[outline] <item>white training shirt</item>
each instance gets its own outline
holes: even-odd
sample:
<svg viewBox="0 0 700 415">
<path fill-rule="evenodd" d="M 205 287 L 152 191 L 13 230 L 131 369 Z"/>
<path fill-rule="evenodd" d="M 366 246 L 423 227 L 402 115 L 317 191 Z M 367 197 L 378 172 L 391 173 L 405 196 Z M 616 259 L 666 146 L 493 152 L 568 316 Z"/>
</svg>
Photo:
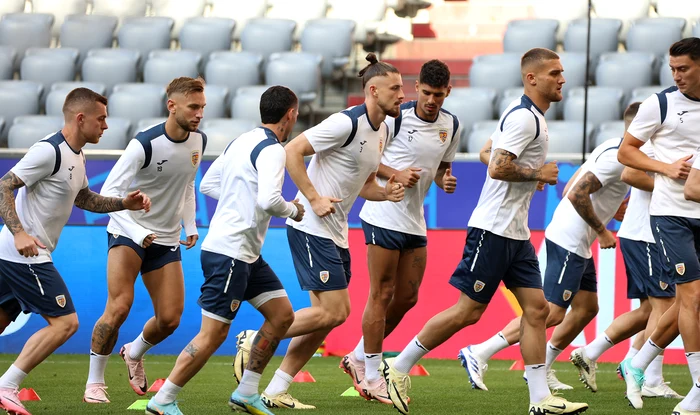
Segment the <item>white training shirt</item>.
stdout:
<svg viewBox="0 0 700 415">
<path fill-rule="evenodd" d="M 618 237 L 636 241 L 641 241 L 649 243 L 655 243 L 650 221 L 649 207 L 651 200 L 652 192 L 650 192 L 631 187 L 631 191 L 627 209 L 623 220 L 617 233 Z M 650 142 L 646 142 L 640 149 L 651 158 L 654 159 L 654 152 Z"/>
<path fill-rule="evenodd" d="M 384 123 L 374 127 L 369 120 L 365 103 L 332 115 L 316 126 L 303 132 L 315 152 L 308 166 L 307 173 L 319 196 L 339 198 L 342 202 L 333 204 L 337 212 L 321 218 L 314 213 L 309 202 L 300 191 L 296 196 L 304 207 L 306 212 L 301 222 L 296 222 L 290 219 L 286 223 L 296 229 L 315 236 L 331 239 L 339 247 L 348 249 L 348 215 L 355 200 L 370 175 L 377 171 L 383 149 L 388 138 L 388 126 Z"/>
<path fill-rule="evenodd" d="M 423 205 L 424 199 L 434 179 L 440 163 L 453 161 L 459 144 L 461 129 L 457 117 L 442 109 L 435 121 L 422 120 L 416 113 L 416 100 L 401 105 L 401 115 L 397 118 L 387 117 L 386 121 L 390 137 L 381 159 L 381 163 L 396 170 L 402 171 L 412 167 L 421 168 L 419 180 L 414 187 L 405 189 L 404 199 L 396 203 L 366 201 L 360 213 L 360 218 L 366 222 L 378 227 L 410 234 L 425 236 L 427 233 Z M 386 179 L 377 178 L 380 185 L 385 187 Z"/>
<path fill-rule="evenodd" d="M 297 215 L 297 210 L 291 202 L 286 202 L 282 196 L 282 187 L 285 176 L 286 152 L 279 142 L 274 132 L 264 127 L 259 127 L 240 136 L 229 144 L 225 151 L 214 161 L 200 183 L 200 192 L 219 200 L 210 224 L 209 231 L 202 244 L 202 250 L 218 253 L 248 263 L 253 263 L 258 259 L 270 222 L 271 216 L 288 217 Z"/>
<path fill-rule="evenodd" d="M 528 213 L 531 200 L 537 186 L 537 181 L 525 182 L 510 182 L 493 179 L 487 172 L 485 181 L 476 207 L 467 226 L 482 229 L 507 238 L 518 240 L 527 240 L 531 237 L 528 225 Z M 515 100 L 507 107 L 500 119 L 496 130 L 492 135 L 492 157 L 497 149 L 502 149 L 516 155 L 515 164 L 526 168 L 537 169 L 544 165 L 548 149 L 548 136 L 547 127 L 543 112 L 525 95 Z"/>
<path fill-rule="evenodd" d="M 690 99 L 680 92 L 677 87 L 671 87 L 646 99 L 640 106 L 639 110 L 628 130 L 631 135 L 644 142 L 651 141 L 656 159 L 662 162 L 671 164 L 685 156 L 697 154 L 700 150 L 700 100 Z M 649 211 L 651 216 L 677 216 L 691 218 L 700 218 L 700 204 L 684 199 L 684 180 L 674 180 L 662 174 L 656 174 Z"/>
<path fill-rule="evenodd" d="M 139 189 L 151 198 L 151 212 L 140 211 L 123 211 L 110 213 L 110 220 L 107 227 L 109 233 L 128 237 L 141 247 L 144 238 L 150 234 L 155 234 L 157 238 L 154 243 L 167 246 L 178 246 L 183 222 L 187 236 L 197 234 L 196 221 L 194 180 L 206 145 L 206 135 L 198 130 L 189 133 L 188 138 L 180 142 L 173 141 L 165 132 L 165 122 L 138 133 L 130 142 L 122 155 L 111 170 L 101 190 L 102 195 L 114 197 L 125 197 L 127 193 Z"/>
<path fill-rule="evenodd" d="M 26 258 L 17 251 L 14 244 L 14 236 L 5 225 L 0 232 L 0 259 L 17 263 L 31 264 L 52 262 L 51 253 L 56 248 L 61 231 L 69 219 L 77 194 L 88 185 L 85 167 L 85 159 L 82 150 L 76 152 L 68 145 L 63 134 L 59 131 L 34 144 L 16 165 L 11 170 L 25 185 L 18 190 L 15 202 L 15 209 L 22 225 L 28 235 L 36 237 L 45 245 L 47 249 L 38 248 L 38 256 Z"/>
<path fill-rule="evenodd" d="M 589 195 L 595 213 L 605 226 L 614 216 L 629 190 L 629 186 L 620 179 L 624 166 L 617 160 L 617 153 L 622 140 L 618 137 L 606 141 L 594 149 L 590 157 L 581 167 L 579 174 L 569 188 L 569 194 L 577 183 L 589 172 L 595 175 L 602 185 L 601 189 Z M 591 245 L 597 236 L 596 232 L 592 229 L 578 213 L 566 193 L 562 198 L 555 211 L 552 219 L 545 231 L 545 237 L 559 246 L 584 258 L 592 258 Z"/>
</svg>

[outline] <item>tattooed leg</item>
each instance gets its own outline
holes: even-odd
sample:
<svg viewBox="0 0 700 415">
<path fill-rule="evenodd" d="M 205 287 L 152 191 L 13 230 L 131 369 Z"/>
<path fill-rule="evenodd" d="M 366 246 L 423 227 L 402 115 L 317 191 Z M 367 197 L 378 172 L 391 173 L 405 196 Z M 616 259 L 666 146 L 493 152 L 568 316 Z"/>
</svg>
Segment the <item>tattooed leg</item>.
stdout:
<svg viewBox="0 0 700 415">
<path fill-rule="evenodd" d="M 396 327 L 402 319 L 405 314 L 417 303 L 419 289 L 425 272 L 427 256 L 427 249 L 424 247 L 402 252 L 399 262 L 395 292 L 394 296 L 387 310 L 384 337 L 388 336 Z"/>
<path fill-rule="evenodd" d="M 268 301 L 257 308 L 266 319 L 253 341 L 250 356 L 246 370 L 261 374 L 273 355 L 279 345 L 280 339 L 284 338 L 287 331 L 294 320 L 294 312 L 290 303 L 287 297 L 280 297 Z"/>
</svg>

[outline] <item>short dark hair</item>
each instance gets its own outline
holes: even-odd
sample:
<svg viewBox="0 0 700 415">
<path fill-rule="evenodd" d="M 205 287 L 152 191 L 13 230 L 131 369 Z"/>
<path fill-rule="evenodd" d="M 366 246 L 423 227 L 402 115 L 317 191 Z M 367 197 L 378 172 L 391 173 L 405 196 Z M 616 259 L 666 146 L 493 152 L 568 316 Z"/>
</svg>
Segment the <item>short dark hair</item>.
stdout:
<svg viewBox="0 0 700 415">
<path fill-rule="evenodd" d="M 373 78 L 377 76 L 386 76 L 390 73 L 400 73 L 397 68 L 392 65 L 388 63 L 379 61 L 374 53 L 367 53 L 366 60 L 370 63 L 366 66 L 360 71 L 358 77 L 362 78 L 362 87 L 364 88 L 369 81 Z"/>
<path fill-rule="evenodd" d="M 559 55 L 551 50 L 544 48 L 533 48 L 524 53 L 521 59 L 521 70 L 530 65 L 535 63 L 539 63 L 546 60 L 560 59 Z"/>
<path fill-rule="evenodd" d="M 450 80 L 450 71 L 447 65 L 440 60 L 434 59 L 423 64 L 420 71 L 419 78 L 419 82 L 435 88 L 440 88 L 449 86 Z"/>
<path fill-rule="evenodd" d="M 624 112 L 623 116 L 623 120 L 626 121 L 632 121 L 637 114 L 640 106 L 642 102 L 633 102 L 628 106 Z"/>
<path fill-rule="evenodd" d="M 204 80 L 200 78 L 180 77 L 172 80 L 167 87 L 166 90 L 167 97 L 170 98 L 174 94 L 180 93 L 187 97 L 191 93 L 204 92 Z"/>
<path fill-rule="evenodd" d="M 670 56 L 677 57 L 686 55 L 690 57 L 694 62 L 700 59 L 700 39 L 696 37 L 689 37 L 676 42 L 670 47 L 669 52 Z"/>
<path fill-rule="evenodd" d="M 107 106 L 108 102 L 107 98 L 87 88 L 81 87 L 74 89 L 66 96 L 62 110 L 64 114 L 80 109 L 84 109 L 85 105 L 92 105 L 96 103 L 100 103 Z"/>
<path fill-rule="evenodd" d="M 263 124 L 276 124 L 282 119 L 289 109 L 297 105 L 298 101 L 297 97 L 293 91 L 286 87 L 282 86 L 273 86 L 269 88 L 262 94 L 260 102 L 260 108 L 261 120 Z"/>
</svg>

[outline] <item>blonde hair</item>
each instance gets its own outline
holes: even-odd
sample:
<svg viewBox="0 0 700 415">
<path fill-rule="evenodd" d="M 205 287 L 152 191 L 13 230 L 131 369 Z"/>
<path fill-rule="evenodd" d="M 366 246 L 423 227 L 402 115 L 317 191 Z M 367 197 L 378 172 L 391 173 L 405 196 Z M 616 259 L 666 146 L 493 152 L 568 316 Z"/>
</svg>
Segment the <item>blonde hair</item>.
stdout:
<svg viewBox="0 0 700 415">
<path fill-rule="evenodd" d="M 173 94 L 182 94 L 187 96 L 191 93 L 196 93 L 204 91 L 204 80 L 200 78 L 180 77 L 172 80 L 168 86 L 166 90 L 167 95 L 169 99 Z"/>
</svg>

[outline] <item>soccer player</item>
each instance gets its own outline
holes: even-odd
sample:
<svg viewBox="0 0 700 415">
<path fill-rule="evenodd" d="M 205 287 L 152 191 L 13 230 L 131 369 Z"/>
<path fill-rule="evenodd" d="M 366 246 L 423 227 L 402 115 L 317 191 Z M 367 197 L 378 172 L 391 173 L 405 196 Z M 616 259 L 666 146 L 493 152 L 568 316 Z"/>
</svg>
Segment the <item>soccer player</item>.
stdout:
<svg viewBox="0 0 700 415">
<path fill-rule="evenodd" d="M 310 409 L 315 407 L 299 402 L 287 392 L 294 376 L 313 355 L 331 330 L 344 322 L 350 311 L 350 301 L 347 289 L 351 274 L 348 238 L 348 214 L 358 195 L 368 200 L 398 202 L 404 197 L 404 187 L 392 175 L 383 187 L 376 182 L 376 174 L 388 135 L 388 128 L 384 122 L 387 116 L 394 117 L 399 115 L 401 102 L 404 97 L 400 73 L 392 65 L 377 61 L 376 56 L 371 53 L 366 56 L 369 63 L 360 73 L 365 94 L 365 103 L 332 115 L 321 123 L 298 136 L 285 147 L 287 154 L 287 168 L 292 179 L 299 189 L 297 197 L 308 213 L 299 223 L 288 219 L 287 233 L 295 269 L 302 289 L 309 292 L 312 306 L 296 311 L 295 320 L 287 333 L 286 338 L 293 338 L 282 363 L 261 397 L 268 407 L 285 407 L 299 409 Z M 239 336 L 239 348 L 234 365 L 237 379 L 241 379 L 240 369 L 246 365 L 251 346 Z M 304 163 L 304 156 L 312 156 L 308 169 Z"/>
<path fill-rule="evenodd" d="M 89 374 L 83 401 L 90 403 L 108 403 L 104 375 L 109 356 L 116 343 L 119 329 L 126 319 L 133 303 L 135 281 L 140 272 L 153 304 L 155 316 L 147 321 L 138 337 L 121 348 L 120 354 L 127 367 L 130 386 L 139 395 L 144 395 L 149 387 L 141 358 L 149 349 L 169 336 L 178 326 L 184 306 L 184 283 L 179 244 L 185 245 L 188 249 L 195 245 L 198 237 L 195 221 L 195 203 L 194 180 L 206 143 L 206 135 L 197 129 L 202 118 L 205 104 L 203 80 L 181 77 L 173 80 L 167 87 L 167 107 L 169 114 L 167 121 L 140 132 L 130 142 L 105 181 L 100 194 L 111 196 L 123 195 L 133 189 L 139 188 L 154 197 L 153 209 L 147 213 L 111 213 L 108 227 L 108 259 L 107 270 L 108 298 L 105 310 L 94 326 L 91 345 Z M 179 240 L 183 221 L 187 240 Z"/>
<path fill-rule="evenodd" d="M 40 314 L 49 324 L 31 336 L 14 362 L 0 378 L 0 408 L 12 414 L 30 415 L 18 397 L 18 389 L 27 374 L 70 338 L 78 330 L 78 320 L 70 294 L 63 279 L 53 264 L 51 254 L 56 247 L 61 232 L 69 218 L 73 205 L 92 212 L 105 213 L 128 209 L 149 211 L 150 199 L 138 190 L 131 191 L 123 198 L 105 197 L 89 190 L 82 149 L 87 143 L 96 144 L 107 127 L 107 98 L 86 88 L 76 88 L 67 95 L 63 108 L 65 124 L 62 130 L 34 144 L 17 164 L 0 179 L 0 214 L 5 224 L 0 233 L 0 314 L 5 321 L 12 321 L 22 312 Z M 18 189 L 17 197 L 12 193 Z"/>
<path fill-rule="evenodd" d="M 558 55 L 548 49 L 534 48 L 525 53 L 521 60 L 521 70 L 524 87 L 524 95 L 510 104 L 501 117 L 497 129 L 492 136 L 494 148 L 488 168 L 488 173 L 477 206 L 470 219 L 463 256 L 449 282 L 462 292 L 457 303 L 429 320 L 420 332 L 395 359 L 386 359 L 383 369 L 390 397 L 398 411 L 404 414 L 408 413 L 409 371 L 423 356 L 462 329 L 477 322 L 487 307 L 501 280 L 513 291 L 524 312 L 521 347 L 530 381 L 530 413 L 579 413 L 588 408 L 586 404 L 571 403 L 551 393 L 547 386 L 544 368 L 545 325 L 548 309 L 543 293 L 538 262 L 527 225 L 529 204 L 539 181 L 556 184 L 559 170 L 554 162 L 545 164 L 548 145 L 548 137 L 544 113 L 552 103 L 562 100 L 563 70 Z"/>
<path fill-rule="evenodd" d="M 179 356 L 175 366 L 162 388 L 148 403 L 146 413 L 162 415 L 181 415 L 175 400 L 180 390 L 204 365 L 225 340 L 242 301 L 247 301 L 263 314 L 265 321 L 254 339 L 250 358 L 238 389 L 231 396 L 229 405 L 244 412 L 270 414 L 260 399 L 258 386 L 262 372 L 294 319 L 294 312 L 281 283 L 276 275 L 260 254 L 271 216 L 286 217 L 299 222 L 304 215 L 304 207 L 296 200 L 287 203 L 281 196 L 285 168 L 286 154 L 280 143 L 286 141 L 296 122 L 298 114 L 298 99 L 287 87 L 273 86 L 263 93 L 260 104 L 262 126 L 242 135 L 230 143 L 222 155 L 216 159 L 202 180 L 200 190 L 205 194 L 219 200 L 207 235 L 202 244 L 201 261 L 205 278 L 198 303 L 202 309 L 202 323 L 200 331 Z"/>
<path fill-rule="evenodd" d="M 443 102 L 450 92 L 450 71 L 446 64 L 438 60 L 431 60 L 423 65 L 415 87 L 419 99 L 401 105 L 401 114 L 396 118 L 387 118 L 390 138 L 384 151 L 377 175 L 382 184 L 393 175 L 406 189 L 404 199 L 399 203 L 366 202 L 360 214 L 367 246 L 370 281 L 370 290 L 362 321 L 363 335 L 355 350 L 342 358 L 341 367 L 351 376 L 355 388 L 367 399 L 373 398 L 388 404 L 392 403 L 387 394 L 385 381 L 379 371 L 382 355 L 382 343 L 417 301 L 419 288 L 425 271 L 427 254 L 426 225 L 423 210 L 423 201 L 433 181 L 448 194 L 455 191 L 457 178 L 451 175 L 451 165 L 458 147 L 461 129 L 457 117 L 442 109 Z"/>
<path fill-rule="evenodd" d="M 700 231 L 700 204 L 684 199 L 684 182 L 692 168 L 689 159 L 700 149 L 700 137 L 697 133 L 700 110 L 700 38 L 685 38 L 670 46 L 670 66 L 676 85 L 646 99 L 640 107 L 639 112 L 626 133 L 618 154 L 620 161 L 627 166 L 640 170 L 656 173 L 649 211 L 656 241 L 661 248 L 666 261 L 671 267 L 676 286 L 677 303 L 679 307 L 678 322 L 694 384 L 690 392 L 673 410 L 676 415 L 700 414 L 700 383 L 697 378 L 700 371 L 700 359 L 690 358 L 700 353 L 700 265 L 695 234 Z M 621 372 L 627 384 L 627 397 L 634 408 L 642 407 L 641 391 L 644 375 L 643 370 L 633 365 L 629 359 L 621 362 Z M 653 144 L 655 159 L 650 158 L 639 149 L 648 141 Z M 641 351 L 634 358 L 640 357 Z"/>
</svg>

